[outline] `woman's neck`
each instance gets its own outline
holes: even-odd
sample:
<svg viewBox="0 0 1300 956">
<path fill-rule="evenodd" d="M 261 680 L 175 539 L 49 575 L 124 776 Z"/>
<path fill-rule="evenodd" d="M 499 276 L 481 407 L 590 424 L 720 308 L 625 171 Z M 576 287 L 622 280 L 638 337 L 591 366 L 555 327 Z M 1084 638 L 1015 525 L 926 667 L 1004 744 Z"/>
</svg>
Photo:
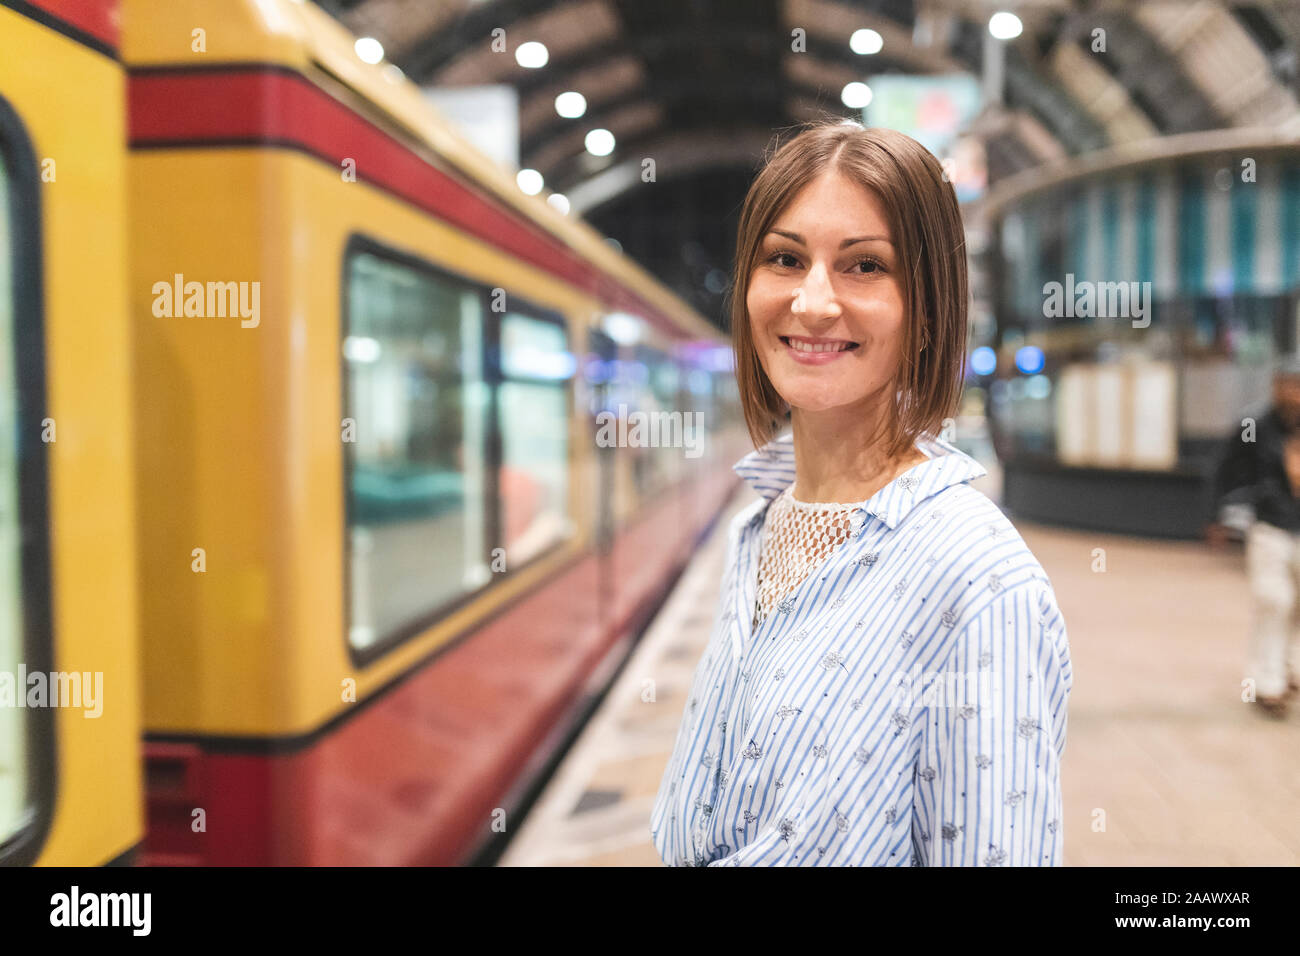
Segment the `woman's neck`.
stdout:
<svg viewBox="0 0 1300 956">
<path fill-rule="evenodd" d="M 797 479 L 794 495 L 797 500 L 808 502 L 859 502 L 867 499 L 908 469 L 928 457 L 913 445 L 900 456 L 889 456 L 886 451 L 885 433 L 879 417 L 851 409 L 811 413 L 794 408 L 792 420 Z"/>
</svg>

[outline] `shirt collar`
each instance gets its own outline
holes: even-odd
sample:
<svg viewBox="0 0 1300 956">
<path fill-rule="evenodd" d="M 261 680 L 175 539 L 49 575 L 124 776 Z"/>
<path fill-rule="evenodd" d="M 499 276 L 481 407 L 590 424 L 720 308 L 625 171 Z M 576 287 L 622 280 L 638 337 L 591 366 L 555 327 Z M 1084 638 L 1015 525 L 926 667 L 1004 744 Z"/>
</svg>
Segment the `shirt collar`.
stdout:
<svg viewBox="0 0 1300 956">
<path fill-rule="evenodd" d="M 987 475 L 984 467 L 949 443 L 929 434 L 923 434 L 916 439 L 915 446 L 929 457 L 906 471 L 857 506 L 856 510 L 877 517 L 893 530 L 917 504 L 951 486 Z M 748 454 L 733 466 L 733 470 L 767 501 L 772 501 L 795 482 L 795 461 L 793 435 L 788 432 L 774 439 L 762 448 Z"/>
</svg>

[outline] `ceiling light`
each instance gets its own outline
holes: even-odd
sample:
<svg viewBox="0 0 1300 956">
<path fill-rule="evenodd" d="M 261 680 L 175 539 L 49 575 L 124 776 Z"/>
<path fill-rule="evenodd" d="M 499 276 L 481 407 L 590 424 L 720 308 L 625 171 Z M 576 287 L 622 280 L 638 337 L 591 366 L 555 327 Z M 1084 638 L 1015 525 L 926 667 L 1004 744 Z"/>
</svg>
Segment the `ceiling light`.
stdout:
<svg viewBox="0 0 1300 956">
<path fill-rule="evenodd" d="M 516 179 L 518 187 L 527 195 L 537 195 L 542 189 L 545 181 L 539 171 L 532 169 L 523 169 L 518 172 Z"/>
<path fill-rule="evenodd" d="M 357 55 L 361 60 L 369 64 L 378 64 L 384 57 L 384 48 L 378 40 L 372 37 L 362 37 L 355 40 L 354 48 Z"/>
<path fill-rule="evenodd" d="M 544 44 L 536 41 L 532 41 L 521 44 L 516 50 L 515 55 L 517 63 L 522 67 L 533 69 L 544 67 L 547 63 L 549 58 L 548 51 Z"/>
<path fill-rule="evenodd" d="M 863 82 L 851 82 L 844 87 L 841 94 L 842 101 L 845 106 L 854 109 L 863 109 L 871 103 L 873 96 L 872 90 Z"/>
<path fill-rule="evenodd" d="M 1023 29 L 1022 21 L 1013 13 L 1003 11 L 992 14 L 988 26 L 990 34 L 996 39 L 1005 40 L 1013 39 L 1019 36 Z"/>
<path fill-rule="evenodd" d="M 861 55 L 870 55 L 880 52 L 883 47 L 883 38 L 877 31 L 870 29 L 859 29 L 852 34 L 849 42 L 851 50 L 855 53 Z"/>
<path fill-rule="evenodd" d="M 569 91 L 557 95 L 555 102 L 555 108 L 558 115 L 565 118 L 579 118 L 585 114 L 587 107 L 587 101 L 581 93 Z"/>
<path fill-rule="evenodd" d="M 585 146 L 588 152 L 596 156 L 606 156 L 612 153 L 615 147 L 615 136 L 609 131 L 602 128 L 596 128 L 587 133 L 585 139 Z"/>
</svg>

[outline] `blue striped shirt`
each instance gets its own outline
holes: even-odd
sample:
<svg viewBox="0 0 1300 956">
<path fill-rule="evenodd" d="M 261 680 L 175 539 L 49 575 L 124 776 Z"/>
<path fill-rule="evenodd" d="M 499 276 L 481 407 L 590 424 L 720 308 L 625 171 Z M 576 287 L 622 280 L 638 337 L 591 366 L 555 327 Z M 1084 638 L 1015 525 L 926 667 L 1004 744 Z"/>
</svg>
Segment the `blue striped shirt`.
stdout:
<svg viewBox="0 0 1300 956">
<path fill-rule="evenodd" d="M 1063 844 L 1060 764 L 1066 737 L 1066 707 L 1072 680 L 1066 629 L 1048 578 L 1013 525 L 989 499 L 966 483 L 987 473 L 978 463 L 946 442 L 924 435 L 916 443 L 928 457 L 853 509 L 850 536 L 752 631 L 760 541 L 768 505 L 795 479 L 794 448 L 788 433 L 742 459 L 734 469 L 762 496 L 730 523 L 719 615 L 695 676 L 651 818 L 652 840 L 669 865 L 842 865 L 846 866 L 1061 865 Z"/>
</svg>

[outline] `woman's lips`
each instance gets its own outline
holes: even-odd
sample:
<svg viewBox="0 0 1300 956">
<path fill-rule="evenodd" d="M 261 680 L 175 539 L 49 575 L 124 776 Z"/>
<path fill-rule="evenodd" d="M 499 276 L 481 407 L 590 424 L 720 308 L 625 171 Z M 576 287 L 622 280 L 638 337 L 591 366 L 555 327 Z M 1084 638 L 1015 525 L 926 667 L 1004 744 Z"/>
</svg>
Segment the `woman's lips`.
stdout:
<svg viewBox="0 0 1300 956">
<path fill-rule="evenodd" d="M 859 343 L 840 339 L 794 336 L 779 336 L 787 354 L 796 361 L 808 365 L 823 365 L 833 361 L 859 348 Z"/>
</svg>

